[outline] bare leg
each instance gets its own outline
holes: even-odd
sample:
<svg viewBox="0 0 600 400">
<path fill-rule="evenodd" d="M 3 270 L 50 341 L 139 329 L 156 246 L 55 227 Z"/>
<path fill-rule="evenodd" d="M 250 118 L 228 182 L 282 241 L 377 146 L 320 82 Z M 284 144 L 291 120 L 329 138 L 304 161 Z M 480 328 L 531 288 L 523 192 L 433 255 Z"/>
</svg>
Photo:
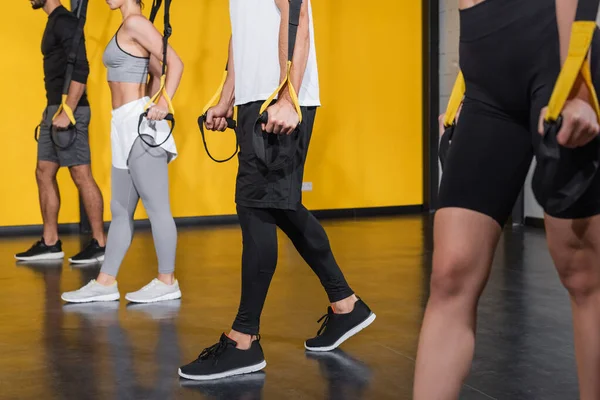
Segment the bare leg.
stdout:
<svg viewBox="0 0 600 400">
<path fill-rule="evenodd" d="M 572 309 L 576 356 L 581 400 L 593 400 L 600 399 L 600 224 L 600 216 L 585 219 L 573 220 L 558 219 L 546 215 L 546 227 L 548 244 L 562 283 L 568 291 L 570 296 Z"/>
<path fill-rule="evenodd" d="M 43 236 L 44 240 L 47 245 L 54 245 L 58 240 L 58 216 L 60 205 L 60 195 L 57 183 L 56 176 L 59 168 L 59 164 L 53 162 L 40 160 L 37 164 L 36 171 L 36 177 L 39 194 L 39 199 L 43 222 Z"/>
<path fill-rule="evenodd" d="M 413 399 L 418 400 L 427 400 L 458 399 L 462 384 L 469 372 L 474 352 L 477 303 L 488 279 L 494 253 L 501 231 L 500 227 L 496 221 L 489 217 L 473 211 L 455 208 L 446 208 L 437 212 L 434 225 L 434 247 L 430 297 L 427 306 L 420 336 L 416 366 Z"/>
<path fill-rule="evenodd" d="M 90 165 L 79 165 L 70 167 L 71 176 L 80 193 L 87 214 L 89 218 L 92 231 L 93 238 L 97 240 L 100 246 L 104 248 L 106 241 L 103 223 L 103 200 L 102 195 L 92 175 Z"/>
</svg>

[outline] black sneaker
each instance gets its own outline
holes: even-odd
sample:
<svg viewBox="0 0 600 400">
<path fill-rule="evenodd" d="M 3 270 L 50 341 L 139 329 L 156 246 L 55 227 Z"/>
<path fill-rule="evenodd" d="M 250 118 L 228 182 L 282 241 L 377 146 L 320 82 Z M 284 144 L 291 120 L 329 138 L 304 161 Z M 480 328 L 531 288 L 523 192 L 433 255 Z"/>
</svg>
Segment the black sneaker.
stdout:
<svg viewBox="0 0 600 400">
<path fill-rule="evenodd" d="M 86 264 L 91 263 L 100 262 L 104 261 L 105 247 L 101 247 L 96 239 L 92 239 L 86 248 L 76 255 L 69 259 L 70 262 L 74 264 Z"/>
<path fill-rule="evenodd" d="M 236 348 L 237 343 L 222 333 L 219 343 L 203 350 L 198 359 L 187 365 L 180 368 L 178 372 L 181 377 L 193 380 L 211 380 L 255 372 L 262 370 L 266 365 L 262 348 L 258 340 L 253 341 L 249 350 L 241 350 Z"/>
<path fill-rule="evenodd" d="M 331 351 L 338 347 L 345 341 L 359 332 L 368 326 L 375 320 L 376 316 L 363 301 L 359 299 L 355 304 L 352 312 L 345 314 L 335 314 L 330 306 L 328 309 L 328 313 L 319 319 L 318 322 L 324 320 L 322 325 L 318 332 L 316 337 L 310 339 L 305 342 L 305 348 L 310 351 Z"/>
<path fill-rule="evenodd" d="M 52 260 L 55 260 L 64 258 L 64 253 L 62 250 L 62 244 L 59 239 L 54 245 L 50 246 L 46 245 L 43 238 L 34 244 L 30 249 L 25 252 L 19 253 L 15 255 L 15 259 L 22 261 Z"/>
</svg>

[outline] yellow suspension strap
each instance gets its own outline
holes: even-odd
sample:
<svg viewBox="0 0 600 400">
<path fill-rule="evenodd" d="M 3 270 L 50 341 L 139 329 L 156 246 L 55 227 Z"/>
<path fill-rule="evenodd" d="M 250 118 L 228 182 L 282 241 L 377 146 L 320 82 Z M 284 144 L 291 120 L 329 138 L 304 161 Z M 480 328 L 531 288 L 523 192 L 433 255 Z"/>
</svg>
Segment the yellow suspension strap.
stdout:
<svg viewBox="0 0 600 400">
<path fill-rule="evenodd" d="M 171 136 L 175 127 L 174 110 L 171 99 L 166 90 L 166 77 L 167 65 L 168 41 L 172 33 L 172 27 L 170 21 L 170 14 L 171 0 L 165 0 L 164 13 L 163 53 L 161 81 L 159 90 L 152 97 L 144 107 L 144 112 L 140 115 L 138 125 L 138 137 L 142 140 L 150 147 L 161 147 Z M 171 123 L 169 135 L 159 144 L 151 143 L 144 139 L 141 129 L 144 120 L 147 116 L 150 107 L 158 102 L 162 96 L 167 102 L 169 112 L 164 119 Z M 153 23 L 162 4 L 162 0 L 153 0 L 153 4 L 149 20 Z"/>
<path fill-rule="evenodd" d="M 207 112 L 209 108 L 216 104 L 219 99 L 223 89 L 226 80 L 228 75 L 227 64 L 225 70 L 223 74 L 222 80 L 217 90 L 213 96 L 205 106 L 202 111 L 202 115 L 198 119 L 198 124 L 201 134 L 205 150 L 210 159 L 218 163 L 223 163 L 228 161 L 232 159 L 237 153 L 239 148 L 239 144 L 237 139 L 237 135 L 234 135 L 236 140 L 235 150 L 232 155 L 224 159 L 218 159 L 213 156 L 210 152 L 207 144 L 205 134 L 204 127 L 207 116 Z M 226 118 L 228 129 L 236 129 L 236 121 L 231 118 Z"/>
<path fill-rule="evenodd" d="M 456 80 L 449 100 L 443 122 L 445 130 L 440 141 L 439 148 L 439 157 L 442 167 L 444 166 L 450 147 L 456 124 L 456 117 L 461 104 L 463 100 L 466 88 L 464 77 L 460 70 Z"/>
<path fill-rule="evenodd" d="M 75 142 L 77 138 L 76 121 L 73 109 L 67 104 L 67 100 L 75 65 L 77 61 L 77 57 L 83 36 L 86 19 L 88 4 L 88 0 L 80 0 L 78 7 L 74 12 L 78 18 L 78 24 L 72 40 L 71 48 L 67 58 L 67 66 L 64 80 L 61 103 L 56 112 L 52 118 L 53 121 L 64 111 L 70 121 L 69 127 L 64 130 L 59 130 L 51 125 L 51 131 L 50 138 L 55 147 L 64 150 L 70 148 Z M 62 139 L 69 135 L 69 139 L 66 145 L 61 145 Z M 34 139 L 38 140 L 39 131 L 40 125 L 35 130 Z"/>
<path fill-rule="evenodd" d="M 592 104 L 600 122 L 600 107 L 592 79 L 589 55 L 593 36 L 596 29 L 596 21 L 600 0 L 579 0 L 576 17 L 572 27 L 568 54 L 554 87 L 544 122 L 544 133 L 536 153 L 537 163 L 532 182 L 532 186 L 535 197 L 546 212 L 555 215 L 572 206 L 587 190 L 597 173 L 600 165 L 600 141 L 598 137 L 585 146 L 570 150 L 563 148 L 558 144 L 557 137 L 562 125 L 561 114 L 578 78 L 581 77 L 590 94 Z"/>
<path fill-rule="evenodd" d="M 278 153 L 273 161 L 267 161 L 271 157 L 266 153 L 265 142 L 269 140 L 266 132 L 256 130 L 256 127 L 268 122 L 268 116 L 267 109 L 285 86 L 287 85 L 293 104 L 299 117 L 299 126 L 302 122 L 302 112 L 300 107 L 297 93 L 291 81 L 291 75 L 293 57 L 295 48 L 302 4 L 304 0 L 289 0 L 288 48 L 288 59 L 286 69 L 286 76 L 279 86 L 272 94 L 262 105 L 259 112 L 259 116 L 255 125 L 255 131 L 253 135 L 253 146 L 257 157 L 268 171 L 274 171 L 284 168 L 292 160 L 297 151 L 299 141 L 297 127 L 293 135 L 289 136 L 293 142 L 289 147 L 289 151 L 283 151 Z"/>
</svg>

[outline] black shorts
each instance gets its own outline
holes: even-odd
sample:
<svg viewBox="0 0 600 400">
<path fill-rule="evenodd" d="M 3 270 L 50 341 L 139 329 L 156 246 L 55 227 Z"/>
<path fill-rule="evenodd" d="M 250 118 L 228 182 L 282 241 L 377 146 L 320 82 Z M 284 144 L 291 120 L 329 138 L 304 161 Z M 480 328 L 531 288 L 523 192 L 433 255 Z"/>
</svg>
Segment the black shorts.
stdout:
<svg viewBox="0 0 600 400">
<path fill-rule="evenodd" d="M 37 159 L 41 161 L 49 161 L 58 164 L 62 167 L 70 167 L 80 165 L 87 165 L 91 162 L 88 132 L 91 114 L 89 106 L 80 106 L 75 109 L 74 115 L 77 122 L 75 126 L 77 134 L 76 139 L 72 146 L 66 149 L 61 149 L 55 146 L 50 138 L 52 122 L 52 119 L 59 107 L 58 105 L 49 105 L 44 111 L 39 131 Z M 60 141 L 56 143 L 62 145 Z"/>
<path fill-rule="evenodd" d="M 302 200 L 302 185 L 304 169 L 316 113 L 316 107 L 301 107 L 303 120 L 298 129 L 291 136 L 268 134 L 261 131 L 260 126 L 256 124 L 262 102 L 253 102 L 239 106 L 237 115 L 238 125 L 236 132 L 240 147 L 238 158 L 239 164 L 236 185 L 235 199 L 237 204 L 245 207 L 282 209 L 287 210 L 295 210 Z M 256 148 L 256 141 L 261 141 L 260 145 L 264 146 L 267 162 L 276 160 L 281 153 L 292 154 L 290 161 L 281 169 L 274 171 L 268 171 L 257 155 Z"/>
<path fill-rule="evenodd" d="M 560 69 L 559 39 L 555 11 L 555 0 L 488 0 L 460 12 L 460 66 L 465 78 L 466 90 L 464 102 L 444 168 L 439 192 L 440 208 L 455 207 L 477 211 L 493 218 L 502 226 L 506 223 L 527 176 L 535 150 L 540 141 L 537 127 L 541 109 L 547 105 Z M 600 214 L 600 173 L 587 191 L 572 207 L 554 217 L 565 218 L 581 218 Z M 600 66 L 597 50 L 592 57 L 592 70 L 597 92 L 600 87 Z M 596 33 L 592 48 L 600 50 L 599 37 Z M 564 149 L 565 154 L 573 151 Z"/>
</svg>

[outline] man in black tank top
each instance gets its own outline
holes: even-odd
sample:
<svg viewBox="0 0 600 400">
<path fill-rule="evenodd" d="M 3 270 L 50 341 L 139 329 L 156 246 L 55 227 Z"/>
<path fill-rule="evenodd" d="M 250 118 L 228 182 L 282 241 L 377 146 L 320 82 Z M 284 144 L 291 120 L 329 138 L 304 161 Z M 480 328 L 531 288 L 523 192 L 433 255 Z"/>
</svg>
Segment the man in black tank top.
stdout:
<svg viewBox="0 0 600 400">
<path fill-rule="evenodd" d="M 56 177 L 59 167 L 68 167 L 72 178 L 78 189 L 91 223 L 93 238 L 85 249 L 69 260 L 74 263 L 86 263 L 102 261 L 104 255 L 105 237 L 103 229 L 103 201 L 101 193 L 91 173 L 90 164 L 90 151 L 88 139 L 88 128 L 90 120 L 90 111 L 85 89 L 89 71 L 84 39 L 80 43 L 67 99 L 67 103 L 74 112 L 76 123 L 76 141 L 65 149 L 56 147 L 51 139 L 52 126 L 61 129 L 67 128 L 71 122 L 64 111 L 53 118 L 61 103 L 68 56 L 71 51 L 72 42 L 78 25 L 78 18 L 60 4 L 60 0 L 31 0 L 32 9 L 43 9 L 49 16 L 42 41 L 43 65 L 47 104 L 42 117 L 39 132 L 36 174 L 44 228 L 43 237 L 28 250 L 15 256 L 18 260 L 25 261 L 60 259 L 64 257 L 61 242 L 58 237 L 58 216 L 60 200 Z"/>
</svg>

